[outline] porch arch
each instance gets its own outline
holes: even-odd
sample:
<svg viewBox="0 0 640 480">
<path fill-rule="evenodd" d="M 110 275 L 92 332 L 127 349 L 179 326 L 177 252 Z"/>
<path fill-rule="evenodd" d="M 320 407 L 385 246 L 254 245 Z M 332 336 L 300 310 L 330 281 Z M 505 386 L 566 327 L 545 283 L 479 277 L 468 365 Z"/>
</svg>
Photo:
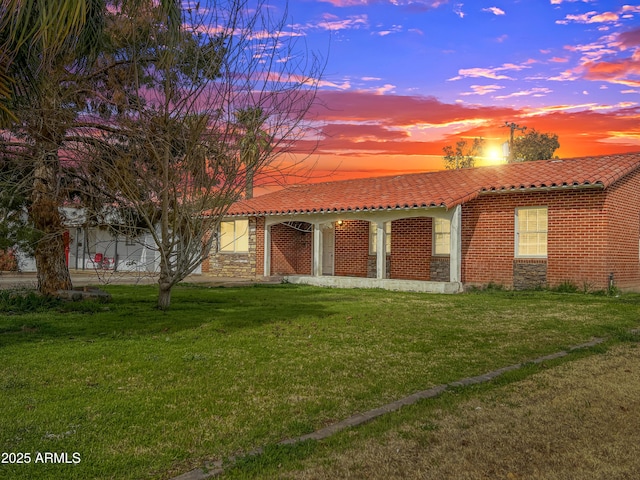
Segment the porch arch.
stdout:
<svg viewBox="0 0 640 480">
<path fill-rule="evenodd" d="M 298 273 L 303 275 L 322 276 L 322 258 L 323 254 L 322 229 L 328 226 L 335 226 L 338 222 L 355 221 L 370 222 L 376 224 L 376 279 L 381 280 L 386 278 L 385 232 L 384 225 L 388 222 L 416 218 L 443 218 L 449 220 L 451 225 L 449 265 L 449 282 L 460 282 L 461 262 L 461 207 L 457 206 L 448 210 L 443 207 L 433 207 L 417 209 L 403 209 L 349 212 L 341 212 L 302 214 L 270 217 L 265 218 L 264 252 L 265 276 L 279 273 L 271 269 L 273 262 L 271 258 L 273 239 L 272 227 L 289 222 L 302 222 L 312 225 L 311 242 L 311 260 L 309 273 Z M 368 260 L 369 255 L 369 235 L 368 230 L 360 237 L 351 239 L 364 249 Z M 339 275 L 348 271 L 339 267 L 338 255 L 340 254 L 336 244 L 336 276 L 360 276 L 364 277 L 369 275 Z M 362 262 L 362 258 L 356 260 Z"/>
</svg>

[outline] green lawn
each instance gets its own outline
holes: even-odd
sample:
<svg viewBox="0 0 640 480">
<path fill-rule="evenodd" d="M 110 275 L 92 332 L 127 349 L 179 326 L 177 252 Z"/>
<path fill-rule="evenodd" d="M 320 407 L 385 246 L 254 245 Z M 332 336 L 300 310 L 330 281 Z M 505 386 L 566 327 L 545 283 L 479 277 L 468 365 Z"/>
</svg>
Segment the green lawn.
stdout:
<svg viewBox="0 0 640 480">
<path fill-rule="evenodd" d="M 201 465 L 206 460 L 221 459 L 312 431 L 361 411 L 371 409 L 419 390 L 554 352 L 599 336 L 615 336 L 640 324 L 640 295 L 623 295 L 619 297 L 543 292 L 487 292 L 448 296 L 379 291 L 325 289 L 288 285 L 235 288 L 176 287 L 170 312 L 155 311 L 156 287 L 106 287 L 113 296 L 111 304 L 67 304 L 37 313 L 15 314 L 0 307 L 0 451 L 31 453 L 31 464 L 0 464 L 0 478 L 107 478 L 120 479 L 169 478 Z M 79 454 L 80 464 L 35 463 L 36 452 Z"/>
</svg>

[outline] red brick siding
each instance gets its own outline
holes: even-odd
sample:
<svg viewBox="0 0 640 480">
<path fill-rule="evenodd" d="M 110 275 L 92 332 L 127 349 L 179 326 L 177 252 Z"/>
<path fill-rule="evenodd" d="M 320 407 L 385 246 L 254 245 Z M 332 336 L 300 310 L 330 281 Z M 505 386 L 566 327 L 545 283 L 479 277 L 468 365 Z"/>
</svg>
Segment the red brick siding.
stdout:
<svg viewBox="0 0 640 480">
<path fill-rule="evenodd" d="M 300 231 L 283 224 L 271 225 L 271 275 L 280 275 L 311 274 L 312 264 L 312 234 Z"/>
<path fill-rule="evenodd" d="M 606 286 L 605 262 L 606 240 L 606 217 L 603 211 L 605 193 L 600 190 L 575 190 L 565 191 L 486 195 L 463 205 L 462 227 L 463 231 L 462 246 L 462 280 L 466 283 L 496 283 L 513 287 L 513 275 L 515 212 L 516 207 L 539 206 L 548 206 L 548 237 L 547 282 L 551 287 L 568 280 L 580 286 L 587 282 L 594 287 L 602 288 Z"/>
<path fill-rule="evenodd" d="M 391 267 L 390 278 L 395 279 L 430 280 L 430 264 L 432 249 L 432 218 L 411 218 L 392 221 L 391 234 Z"/>
<path fill-rule="evenodd" d="M 607 287 L 609 275 L 613 271 L 617 287 L 626 288 L 640 288 L 639 240 L 640 236 L 640 172 L 628 176 L 607 190 L 572 190 L 484 195 L 462 206 L 462 281 L 466 283 L 485 284 L 491 282 L 513 287 L 515 210 L 519 207 L 548 206 L 548 230 L 547 284 L 552 287 L 568 280 L 580 287 L 587 286 L 600 289 Z M 399 219 L 392 223 L 392 247 L 390 271 L 392 278 L 429 279 L 432 242 L 432 218 Z M 369 243 L 369 222 L 354 219 L 335 227 L 335 275 L 366 277 Z M 274 225 L 272 229 L 272 274 L 311 274 L 312 254 L 312 234 L 302 234 L 283 225 Z M 255 274 L 263 275 L 264 218 L 258 218 L 256 224 Z"/>
<path fill-rule="evenodd" d="M 623 289 L 640 289 L 640 264 L 639 260 L 640 224 L 640 172 L 629 175 L 608 189 L 605 205 L 608 219 L 607 228 L 607 238 L 608 242 L 607 255 L 607 264 L 608 270 L 605 274 L 614 273 L 615 285 Z"/>
<path fill-rule="evenodd" d="M 567 281 L 581 287 L 588 285 L 599 288 L 606 288 L 606 218 L 603 211 L 605 193 L 601 190 L 585 190 L 581 191 L 557 192 L 548 195 L 552 200 L 549 205 L 549 221 L 547 275 L 547 284 L 552 287 Z"/>
<path fill-rule="evenodd" d="M 335 225 L 335 240 L 334 273 L 337 276 L 367 277 L 367 270 L 369 246 L 369 222 L 360 220 L 344 221 L 342 225 Z"/>
</svg>

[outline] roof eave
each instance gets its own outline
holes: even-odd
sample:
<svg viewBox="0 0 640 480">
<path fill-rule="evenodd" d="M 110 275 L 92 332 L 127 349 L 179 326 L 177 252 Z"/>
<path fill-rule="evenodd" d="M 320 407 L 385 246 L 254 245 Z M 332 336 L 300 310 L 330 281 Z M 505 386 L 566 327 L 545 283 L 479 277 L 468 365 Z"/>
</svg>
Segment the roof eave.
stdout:
<svg viewBox="0 0 640 480">
<path fill-rule="evenodd" d="M 547 186 L 544 185 L 540 186 L 534 186 L 524 187 L 526 186 L 481 190 L 478 195 L 497 194 L 522 193 L 555 191 L 578 190 L 603 190 L 607 187 L 601 182 L 594 182 L 596 183 L 572 184 L 553 185 Z"/>
</svg>

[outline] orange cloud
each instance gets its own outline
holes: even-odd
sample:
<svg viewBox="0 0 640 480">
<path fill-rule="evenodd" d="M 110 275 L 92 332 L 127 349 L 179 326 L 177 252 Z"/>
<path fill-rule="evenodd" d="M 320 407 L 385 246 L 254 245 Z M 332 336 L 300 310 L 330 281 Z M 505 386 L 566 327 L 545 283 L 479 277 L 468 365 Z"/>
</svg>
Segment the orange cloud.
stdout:
<svg viewBox="0 0 640 480">
<path fill-rule="evenodd" d="M 312 111 L 319 133 L 318 139 L 298 143 L 295 148 L 298 153 L 313 151 L 312 156 L 323 176 L 337 169 L 340 177 L 403 173 L 419 170 L 442 169 L 442 148 L 462 138 L 484 137 L 488 144 L 498 147 L 508 139 L 509 131 L 504 126 L 505 121 L 512 121 L 543 132 L 552 132 L 559 135 L 561 146 L 557 154 L 563 157 L 635 151 L 640 150 L 640 108 L 636 103 L 628 102 L 615 105 L 601 105 L 594 103 L 560 105 L 533 109 L 521 109 L 445 103 L 430 97 L 387 95 L 376 95 L 370 92 L 330 92 L 320 91 L 319 102 Z"/>
</svg>

